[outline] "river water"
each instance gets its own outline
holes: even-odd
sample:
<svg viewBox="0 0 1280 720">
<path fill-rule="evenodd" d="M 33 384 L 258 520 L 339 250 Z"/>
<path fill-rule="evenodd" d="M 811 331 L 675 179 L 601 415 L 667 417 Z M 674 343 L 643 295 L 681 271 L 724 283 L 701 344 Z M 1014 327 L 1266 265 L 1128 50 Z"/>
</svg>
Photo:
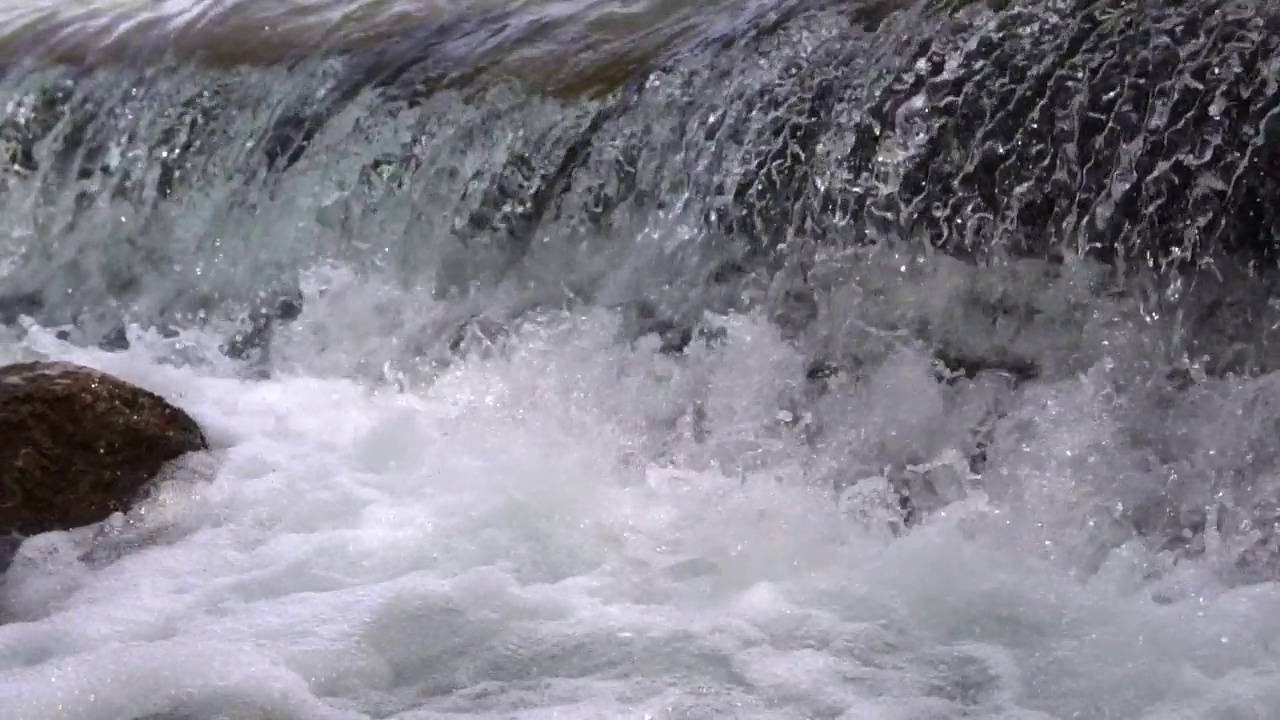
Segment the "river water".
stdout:
<svg viewBox="0 0 1280 720">
<path fill-rule="evenodd" d="M 1262 4 L 1061 2 L 865 6 L 852 3 L 246 3 L 8 3 L 0 229 L 0 363 L 49 357 L 98 367 L 171 398 L 204 426 L 214 449 L 175 463 L 140 506 L 99 526 L 26 539 L 0 584 L 0 716 L 8 720 L 425 720 L 432 718 L 1280 719 L 1280 394 L 1272 282 L 1280 27 Z"/>
</svg>

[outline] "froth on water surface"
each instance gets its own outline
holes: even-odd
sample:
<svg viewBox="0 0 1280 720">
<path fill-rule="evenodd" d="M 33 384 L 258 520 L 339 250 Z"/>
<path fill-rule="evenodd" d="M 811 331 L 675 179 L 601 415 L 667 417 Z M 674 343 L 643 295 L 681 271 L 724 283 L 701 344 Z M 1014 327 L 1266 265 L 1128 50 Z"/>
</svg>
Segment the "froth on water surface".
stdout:
<svg viewBox="0 0 1280 720">
<path fill-rule="evenodd" d="M 704 316 L 720 332 L 679 355 L 663 354 L 653 334 L 629 343 L 627 313 L 609 309 L 534 313 L 448 365 L 421 366 L 422 354 L 406 350 L 446 305 L 331 266 L 313 271 L 301 318 L 277 336 L 273 380 L 242 381 L 211 337 L 192 330 L 172 339 L 131 329 L 132 347 L 118 354 L 74 347 L 36 326 L 1 359 L 40 354 L 92 364 L 177 398 L 204 424 L 216 451 L 187 461 L 138 509 L 99 528 L 40 536 L 25 544 L 4 580 L 0 704 L 9 718 L 437 718 L 441 717 L 1264 718 L 1280 700 L 1280 588 L 1268 570 L 1247 577 L 1243 555 L 1267 551 L 1266 528 L 1233 526 L 1230 515 L 1276 489 L 1257 468 L 1272 467 L 1275 378 L 1205 380 L 1193 390 L 1118 394 L 1142 369 L 1103 359 L 1080 373 L 1017 387 L 989 374 L 941 383 L 932 357 L 910 342 L 867 352 L 860 369 L 815 398 L 805 379 L 808 358 L 766 316 Z M 904 535 L 896 490 L 909 476 L 933 489 L 935 506 Z M 1194 552 L 1153 542 L 1161 518 L 1196 530 Z M 927 315 L 938 302 L 911 281 L 885 301 Z M 834 301 L 849 326 L 874 321 L 880 299 Z M 986 465 L 975 474 L 967 457 L 985 423 Z M 1199 525 L 1180 516 L 1216 502 L 1223 510 Z M 952 286 L 966 283 L 958 265 L 934 270 Z M 416 308 L 412 314 L 386 317 L 388 305 Z"/>
<path fill-rule="evenodd" d="M 173 466 L 142 505 L 99 526 L 27 538 L 0 585 L 0 718 L 106 720 L 512 717 L 831 718 L 1272 718 L 1280 704 L 1280 353 L 1274 267 L 1278 35 L 1247 3 L 925 3 L 883 21 L 839 3 L 401 5 L 137 4 L 12 15 L 41 43 L 75 68 L 12 69 L 0 190 L 0 362 L 49 357 L 96 366 L 172 398 L 200 421 L 214 449 Z M 595 52 L 639 55 L 699 37 L 653 64 L 621 63 L 603 93 L 545 93 L 546 84 L 447 82 L 450 74 L 492 70 L 477 57 L 573 78 Z M 131 63 L 152 39 L 167 52 L 221 48 L 204 62 Z M 321 57 L 283 65 L 269 24 Z M 549 49 L 573 62 L 538 65 Z"/>
</svg>

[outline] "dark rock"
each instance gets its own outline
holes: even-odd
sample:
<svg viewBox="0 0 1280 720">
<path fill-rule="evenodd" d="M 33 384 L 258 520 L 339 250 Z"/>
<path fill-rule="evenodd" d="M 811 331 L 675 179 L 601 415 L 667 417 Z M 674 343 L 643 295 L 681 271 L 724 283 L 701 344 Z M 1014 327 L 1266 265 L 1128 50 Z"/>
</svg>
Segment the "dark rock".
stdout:
<svg viewBox="0 0 1280 720">
<path fill-rule="evenodd" d="M 1040 374 L 1040 369 L 1034 361 L 1025 358 L 1011 357 L 992 358 L 986 357 L 973 357 L 951 352 L 945 349 L 935 350 L 935 356 L 946 372 L 945 376 L 940 376 L 939 379 L 949 384 L 960 378 L 974 379 L 979 373 L 993 371 L 1007 374 L 1017 383 L 1027 382 L 1036 379 Z"/>
<path fill-rule="evenodd" d="M 623 333 L 630 343 L 649 335 L 656 336 L 659 342 L 659 353 L 666 356 L 682 356 L 696 339 L 707 348 L 717 347 L 727 340 L 729 334 L 725 328 L 686 318 L 679 319 L 648 301 L 636 301 L 622 305 Z"/>
<path fill-rule="evenodd" d="M 233 334 L 220 348 L 224 355 L 235 360 L 249 361 L 265 368 L 269 361 L 270 344 L 278 324 L 291 322 L 299 317 L 302 311 L 302 296 L 294 292 L 277 298 L 273 306 L 261 306 L 254 309 L 247 316 L 249 327 Z"/>
<path fill-rule="evenodd" d="M 130 347 L 130 343 L 125 326 L 119 325 L 105 335 L 98 343 L 99 348 L 107 351 L 116 352 L 128 350 Z"/>
<path fill-rule="evenodd" d="M 0 573 L 4 573 L 8 569 L 22 544 L 25 538 L 20 535 L 14 534 L 0 535 Z"/>
<path fill-rule="evenodd" d="M 186 453 L 208 448 L 200 427 L 188 415 L 159 396 L 98 371 L 68 363 L 36 362 L 0 367 L 0 534 L 30 535 L 79 527 L 102 521 L 116 511 L 125 511 L 166 463 Z"/>
<path fill-rule="evenodd" d="M 15 323 L 21 316 L 34 316 L 43 306 L 43 298 L 38 292 L 26 292 L 10 295 L 0 296 L 0 325 L 9 325 Z"/>
<path fill-rule="evenodd" d="M 470 356 L 489 357 L 511 336 L 511 332 L 506 325 L 499 321 L 482 316 L 475 316 L 458 325 L 448 342 L 448 350 L 457 358 L 466 358 Z"/>
<path fill-rule="evenodd" d="M 816 359 L 809 364 L 806 370 L 805 377 L 807 381 L 814 382 L 823 382 L 840 375 L 842 371 L 841 367 L 837 364 L 828 360 L 822 359 Z"/>
</svg>

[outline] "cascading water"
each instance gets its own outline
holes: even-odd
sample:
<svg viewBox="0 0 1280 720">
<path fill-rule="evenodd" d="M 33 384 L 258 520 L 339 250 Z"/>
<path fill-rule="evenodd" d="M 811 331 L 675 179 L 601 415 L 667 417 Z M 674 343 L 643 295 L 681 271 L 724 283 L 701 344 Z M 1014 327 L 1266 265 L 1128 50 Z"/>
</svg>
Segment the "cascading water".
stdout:
<svg viewBox="0 0 1280 720">
<path fill-rule="evenodd" d="M 1280 306 L 1272 300 L 1280 204 L 1280 14 L 1259 1 L 721 2 L 689 7 L 656 1 L 641 5 L 536 2 L 474 5 L 168 3 L 58 11 L 8 10 L 0 182 L 0 361 L 51 357 L 91 364 L 174 398 L 204 426 L 215 450 L 183 461 L 139 508 L 100 527 L 27 538 L 4 575 L 0 604 L 0 718 L 113 720 L 503 717 L 1052 718 L 1280 718 Z"/>
</svg>

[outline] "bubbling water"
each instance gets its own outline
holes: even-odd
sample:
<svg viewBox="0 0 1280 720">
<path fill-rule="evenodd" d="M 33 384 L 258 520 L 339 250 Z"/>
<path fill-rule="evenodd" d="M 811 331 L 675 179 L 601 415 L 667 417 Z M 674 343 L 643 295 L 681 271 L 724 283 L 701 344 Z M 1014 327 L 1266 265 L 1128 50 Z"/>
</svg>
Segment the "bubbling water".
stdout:
<svg viewBox="0 0 1280 720">
<path fill-rule="evenodd" d="M 91 364 L 179 400 L 204 425 L 215 449 L 178 465 L 145 503 L 101 528 L 40 536 L 24 545 L 4 581 L 0 705 L 13 718 L 359 718 L 652 716 L 657 717 L 1265 717 L 1277 700 L 1280 584 L 1240 580 L 1232 538 L 1209 523 L 1199 556 L 1153 546 L 1125 525 L 1115 505 L 1171 496 L 1195 505 L 1208 490 L 1194 482 L 1149 488 L 1150 445 L 1127 436 L 1187 418 L 1163 431 L 1185 445 L 1176 462 L 1189 469 L 1202 457 L 1226 472 L 1261 461 L 1238 428 L 1258 427 L 1273 379 L 1213 381 L 1167 404 L 1116 406 L 1117 366 L 1015 389 L 984 377 L 940 385 L 929 356 L 907 346 L 869 358 L 857 379 L 833 385 L 810 407 L 786 404 L 803 393 L 806 358 L 760 315 L 706 317 L 724 332 L 676 357 L 660 353 L 653 335 L 627 344 L 624 315 L 605 309 L 535 314 L 482 350 L 420 372 L 368 378 L 370 346 L 407 344 L 434 303 L 332 266 L 315 269 L 302 318 L 276 336 L 275 377 L 248 382 L 199 330 L 169 338 L 133 329 L 131 349 L 116 354 L 69 345 L 38 325 L 4 348 L 5 360 L 45 355 Z M 914 472 L 954 492 L 903 535 L 889 462 L 918 457 Z M 980 420 L 999 407 L 982 476 L 946 464 Z M 812 416 L 813 436 L 785 416 L 787 406 Z M 383 316 L 387 306 L 415 307 L 398 323 Z M 832 501 L 833 472 L 849 489 Z M 418 353 L 388 358 L 392 372 Z"/>
<path fill-rule="evenodd" d="M 214 448 L 173 465 L 138 507 L 97 526 L 26 539 L 0 584 L 0 717 L 123 720 L 502 717 L 1017 718 L 1269 718 L 1280 700 L 1280 495 L 1274 294 L 1267 247 L 1276 44 L 1266 17 L 1223 2 L 1148 8 L 1101 0 L 1069 12 L 1053 1 L 925 3 L 898 14 L 842 3 L 603 4 L 423 5 L 151 4 L 21 16 L 38 44 L 77 67 L 13 67 L 0 140 L 0 362 L 47 358 L 90 364 L 167 396 L 197 417 Z M 539 65 L 553 51 L 576 62 Z"/>
</svg>

